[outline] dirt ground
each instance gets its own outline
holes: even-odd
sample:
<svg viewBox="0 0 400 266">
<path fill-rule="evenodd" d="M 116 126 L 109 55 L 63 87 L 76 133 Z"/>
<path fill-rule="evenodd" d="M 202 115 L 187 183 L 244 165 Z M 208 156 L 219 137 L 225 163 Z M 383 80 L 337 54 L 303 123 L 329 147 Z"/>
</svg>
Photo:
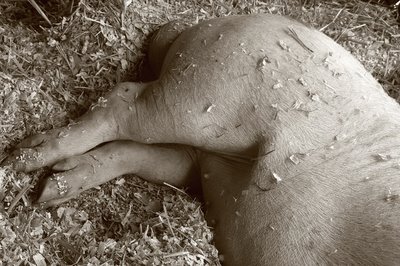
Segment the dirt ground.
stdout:
<svg viewBox="0 0 400 266">
<path fill-rule="evenodd" d="M 27 136 L 71 123 L 119 81 L 136 80 L 146 76 L 145 54 L 151 33 L 164 23 L 177 19 L 193 24 L 208 18 L 238 14 L 265 13 L 288 15 L 313 26 L 333 38 L 356 56 L 379 81 L 391 96 L 400 101 L 400 34 L 397 9 L 393 6 L 385 6 L 374 1 L 344 0 L 331 1 L 283 0 L 266 1 L 216 0 L 197 1 L 193 0 L 171 1 L 167 0 L 107 1 L 82 0 L 78 1 L 35 1 L 53 24 L 51 28 L 43 18 L 27 1 L 4 0 L 0 2 L 0 161 L 5 158 L 15 144 Z M 124 176 L 82 194 L 78 198 L 51 209 L 42 209 L 31 205 L 30 196 L 33 186 L 39 179 L 49 175 L 49 168 L 28 174 L 17 173 L 7 168 L 0 169 L 0 265 L 219 265 L 221 257 L 213 244 L 213 230 L 205 223 L 201 203 L 191 198 L 183 191 L 171 187 L 153 185 L 133 176 Z"/>
</svg>

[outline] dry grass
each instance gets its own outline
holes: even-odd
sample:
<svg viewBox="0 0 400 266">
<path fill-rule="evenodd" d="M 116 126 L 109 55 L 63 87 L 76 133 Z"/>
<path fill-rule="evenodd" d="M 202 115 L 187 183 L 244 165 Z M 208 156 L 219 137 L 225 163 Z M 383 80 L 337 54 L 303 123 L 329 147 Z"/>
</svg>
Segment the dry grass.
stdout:
<svg viewBox="0 0 400 266">
<path fill-rule="evenodd" d="M 55 13 L 47 14 L 53 24 L 53 28 L 45 28 L 40 15 L 19 1 L 4 0 L 0 5 L 0 161 L 12 146 L 28 135 L 67 124 L 86 110 L 90 104 L 120 81 L 138 79 L 143 69 L 143 60 L 149 35 L 162 24 L 174 19 L 180 19 L 192 23 L 211 17 L 262 12 L 289 15 L 320 29 L 351 51 L 382 84 L 393 97 L 399 100 L 400 78 L 400 35 L 395 10 L 366 2 L 356 1 L 305 1 L 304 5 L 295 0 L 255 1 L 194 1 L 140 0 L 132 2 L 125 10 L 119 1 L 96 1 L 92 0 L 66 1 L 61 13 L 72 13 L 61 19 Z M 78 198 L 53 209 L 44 210 L 30 206 L 28 192 L 36 179 L 47 174 L 48 169 L 27 175 L 0 168 L 0 257 L 5 265 L 18 265 L 32 263 L 39 265 L 107 265 L 218 264 L 218 254 L 212 243 L 212 231 L 206 225 L 199 203 L 182 193 L 169 187 L 155 186 L 132 176 L 126 176 L 84 193 Z M 38 5 L 43 7 L 43 1 L 36 1 Z M 48 1 L 54 4 L 61 1 Z"/>
</svg>

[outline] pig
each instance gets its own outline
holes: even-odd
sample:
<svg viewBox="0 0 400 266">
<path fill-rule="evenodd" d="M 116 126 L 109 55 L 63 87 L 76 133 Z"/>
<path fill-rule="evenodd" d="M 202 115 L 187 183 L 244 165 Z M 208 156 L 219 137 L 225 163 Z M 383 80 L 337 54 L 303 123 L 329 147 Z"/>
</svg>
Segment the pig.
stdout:
<svg viewBox="0 0 400 266">
<path fill-rule="evenodd" d="M 400 210 L 399 206 L 400 180 L 400 111 L 398 103 L 387 95 L 380 85 L 352 55 L 324 34 L 287 17 L 263 14 L 213 18 L 191 27 L 175 22 L 163 26 L 154 37 L 149 49 L 149 61 L 158 78 L 150 82 L 127 82 L 119 84 L 72 125 L 30 137 L 20 143 L 3 164 L 10 164 L 18 171 L 28 172 L 50 165 L 55 172 L 46 182 L 38 201 L 51 206 L 72 198 L 81 192 L 124 174 L 133 173 L 151 182 L 182 187 L 201 186 L 208 224 L 215 230 L 215 242 L 225 265 L 331 265 L 335 264 L 394 265 L 400 261 Z"/>
</svg>

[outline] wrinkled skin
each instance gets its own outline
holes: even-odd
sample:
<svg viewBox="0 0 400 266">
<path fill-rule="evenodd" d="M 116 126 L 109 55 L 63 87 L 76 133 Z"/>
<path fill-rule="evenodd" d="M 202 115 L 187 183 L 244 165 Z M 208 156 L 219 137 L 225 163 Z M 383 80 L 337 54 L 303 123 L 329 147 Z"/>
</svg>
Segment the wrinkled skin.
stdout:
<svg viewBox="0 0 400 266">
<path fill-rule="evenodd" d="M 52 166 L 56 177 L 48 180 L 39 201 L 52 205 L 65 201 L 83 191 L 126 173 L 134 173 L 149 181 L 183 187 L 201 181 L 209 224 L 215 228 L 217 246 L 227 265 L 240 265 L 395 264 L 400 260 L 399 157 L 400 141 L 397 135 L 400 127 L 400 112 L 398 104 L 385 93 L 382 88 L 357 60 L 332 40 L 319 32 L 287 18 L 268 15 L 216 18 L 180 32 L 183 25 L 169 24 L 160 29 L 150 47 L 150 61 L 159 78 L 152 83 L 121 83 L 109 94 L 106 103 L 88 112 L 74 125 L 31 137 L 22 142 L 4 164 L 12 163 L 17 170 L 29 172 L 44 166 Z"/>
</svg>

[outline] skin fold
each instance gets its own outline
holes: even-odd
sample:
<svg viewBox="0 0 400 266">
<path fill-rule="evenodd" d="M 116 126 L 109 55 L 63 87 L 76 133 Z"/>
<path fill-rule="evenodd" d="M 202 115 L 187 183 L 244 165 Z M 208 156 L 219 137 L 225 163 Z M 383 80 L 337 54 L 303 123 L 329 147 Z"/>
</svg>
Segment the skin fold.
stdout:
<svg viewBox="0 0 400 266">
<path fill-rule="evenodd" d="M 149 49 L 149 60 L 158 79 L 148 83 L 122 83 L 117 85 L 102 104 L 90 110 L 73 125 L 33 136 L 21 142 L 3 164 L 12 164 L 16 170 L 28 172 L 46 166 L 52 166 L 56 173 L 47 180 L 39 201 L 51 206 L 72 198 L 85 190 L 127 173 L 134 173 L 151 182 L 187 187 L 201 182 L 208 223 L 215 228 L 215 242 L 227 265 L 324 265 L 328 264 L 395 265 L 400 259 L 399 159 L 400 143 L 398 136 L 400 125 L 400 107 L 353 56 L 325 35 L 289 18 L 270 15 L 250 15 L 219 18 L 202 22 L 192 27 L 175 22 L 163 26 L 155 35 Z"/>
</svg>

